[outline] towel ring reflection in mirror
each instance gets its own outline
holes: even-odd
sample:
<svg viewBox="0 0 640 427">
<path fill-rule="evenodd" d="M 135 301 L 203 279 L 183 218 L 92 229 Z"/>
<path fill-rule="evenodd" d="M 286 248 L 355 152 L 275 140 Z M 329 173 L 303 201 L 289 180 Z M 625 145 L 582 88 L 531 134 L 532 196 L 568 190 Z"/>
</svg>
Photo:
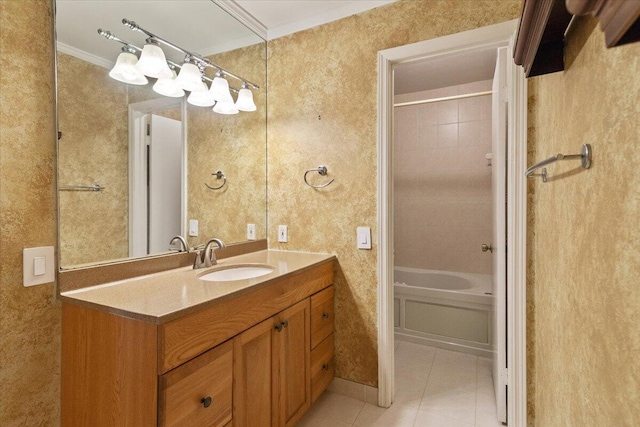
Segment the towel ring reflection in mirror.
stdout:
<svg viewBox="0 0 640 427">
<path fill-rule="evenodd" d="M 322 165 L 319 166 L 319 167 L 307 170 L 304 175 L 304 182 L 309 186 L 317 189 L 326 187 L 335 181 L 332 179 L 324 184 L 314 185 L 310 183 L 309 182 L 307 178 L 308 174 L 311 172 L 316 172 L 320 175 L 322 176 L 326 176 L 328 171 L 326 166 Z"/>
<path fill-rule="evenodd" d="M 217 177 L 215 178 L 218 180 L 223 179 L 223 180 L 222 184 L 216 187 L 212 186 L 211 186 L 206 183 L 205 184 L 206 187 L 212 190 L 217 190 L 221 189 L 226 185 L 227 181 L 226 177 L 222 171 L 217 171 L 216 173 L 212 173 L 212 175 Z"/>
</svg>

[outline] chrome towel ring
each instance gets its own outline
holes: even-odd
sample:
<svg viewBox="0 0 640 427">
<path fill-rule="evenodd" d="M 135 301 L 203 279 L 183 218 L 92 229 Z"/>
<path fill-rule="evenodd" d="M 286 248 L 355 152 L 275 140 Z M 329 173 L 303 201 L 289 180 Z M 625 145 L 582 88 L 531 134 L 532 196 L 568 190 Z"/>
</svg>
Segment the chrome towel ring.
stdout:
<svg viewBox="0 0 640 427">
<path fill-rule="evenodd" d="M 304 180 L 306 184 L 310 187 L 315 188 L 317 189 L 326 187 L 335 181 L 332 178 L 330 181 L 323 184 L 318 185 L 314 185 L 308 182 L 307 177 L 307 175 L 311 172 L 316 172 L 322 176 L 326 176 L 327 174 L 327 167 L 321 164 L 318 168 L 310 169 L 305 172 L 304 176 Z"/>
<path fill-rule="evenodd" d="M 217 171 L 216 173 L 212 173 L 212 175 L 217 177 L 215 178 L 218 180 L 223 179 L 223 183 L 220 186 L 216 187 L 211 186 L 206 183 L 205 184 L 206 187 L 212 190 L 218 190 L 222 188 L 226 185 L 227 180 L 226 177 L 222 171 Z"/>
</svg>

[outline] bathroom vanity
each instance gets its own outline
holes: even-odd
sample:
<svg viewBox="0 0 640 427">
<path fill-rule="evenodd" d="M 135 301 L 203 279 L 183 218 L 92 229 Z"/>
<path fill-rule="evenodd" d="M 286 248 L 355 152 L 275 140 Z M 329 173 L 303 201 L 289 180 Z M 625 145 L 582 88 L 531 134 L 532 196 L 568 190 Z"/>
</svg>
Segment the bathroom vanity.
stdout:
<svg viewBox="0 0 640 427">
<path fill-rule="evenodd" d="M 334 374 L 334 256 L 264 250 L 221 260 L 218 265 L 208 269 L 194 270 L 188 267 L 62 293 L 62 426 L 289 426 L 295 424 L 330 383 Z M 236 266 L 271 267 L 273 271 L 260 277 L 230 281 L 205 281 L 200 279 L 204 274 Z"/>
</svg>

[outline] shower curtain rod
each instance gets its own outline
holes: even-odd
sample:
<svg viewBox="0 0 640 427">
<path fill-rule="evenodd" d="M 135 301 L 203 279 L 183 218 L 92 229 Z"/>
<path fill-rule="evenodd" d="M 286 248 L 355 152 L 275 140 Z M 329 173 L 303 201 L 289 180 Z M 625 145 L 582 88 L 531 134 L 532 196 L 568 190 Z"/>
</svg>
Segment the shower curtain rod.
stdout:
<svg viewBox="0 0 640 427">
<path fill-rule="evenodd" d="M 475 97 L 480 96 L 489 95 L 493 93 L 492 91 L 484 91 L 480 92 L 452 96 L 436 98 L 414 101 L 399 103 L 395 103 L 393 107 L 399 107 L 415 105 L 444 101 L 460 99 Z"/>
</svg>

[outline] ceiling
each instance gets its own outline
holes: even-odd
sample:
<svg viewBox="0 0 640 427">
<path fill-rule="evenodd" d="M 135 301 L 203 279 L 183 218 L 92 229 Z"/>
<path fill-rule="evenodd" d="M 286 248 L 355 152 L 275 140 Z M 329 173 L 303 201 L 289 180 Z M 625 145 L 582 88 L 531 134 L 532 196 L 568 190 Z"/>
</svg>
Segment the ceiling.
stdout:
<svg viewBox="0 0 640 427">
<path fill-rule="evenodd" d="M 116 42 L 108 40 L 97 33 L 98 28 L 110 31 L 119 38 L 140 47 L 144 46 L 146 36 L 141 33 L 132 31 L 121 23 L 123 18 L 131 20 L 147 30 L 187 50 L 206 56 L 261 42 L 263 40 L 209 0 L 163 0 L 151 1 L 93 0 L 89 1 L 71 0 L 56 0 L 56 26 L 58 49 L 96 64 L 109 68 L 113 65 L 122 45 Z M 170 49 L 163 49 L 168 57 L 176 62 L 182 62 L 185 56 Z"/>
<path fill-rule="evenodd" d="M 394 91 L 396 95 L 416 92 L 493 79 L 496 61 L 496 49 L 453 55 L 441 58 L 418 61 L 399 65 L 394 68 Z"/>
<path fill-rule="evenodd" d="M 377 7 L 392 3 L 396 0 L 284 0 L 236 0 L 235 2 L 267 28 L 267 39 L 272 39 L 327 23 Z"/>
</svg>

